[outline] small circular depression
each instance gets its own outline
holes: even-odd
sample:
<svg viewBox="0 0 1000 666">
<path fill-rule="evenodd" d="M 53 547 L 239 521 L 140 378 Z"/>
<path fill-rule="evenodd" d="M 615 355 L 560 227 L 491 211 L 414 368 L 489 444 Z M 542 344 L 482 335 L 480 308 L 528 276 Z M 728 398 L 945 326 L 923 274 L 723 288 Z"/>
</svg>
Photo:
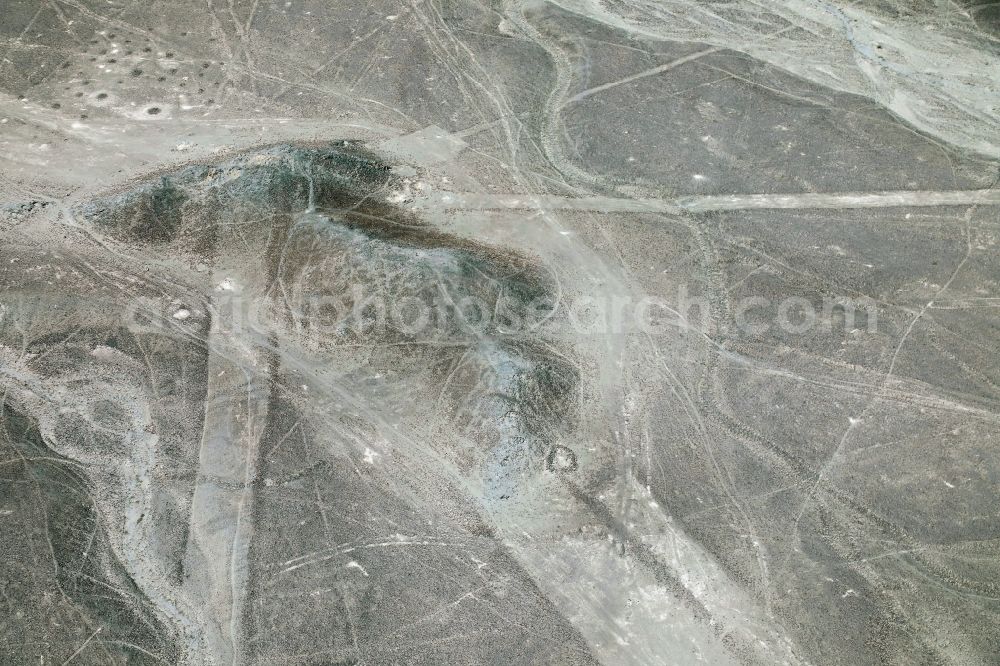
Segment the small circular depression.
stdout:
<svg viewBox="0 0 1000 666">
<path fill-rule="evenodd" d="M 575 452 L 565 446 L 557 445 L 551 448 L 546 459 L 546 466 L 549 471 L 560 473 L 574 472 L 577 468 L 577 460 Z"/>
</svg>

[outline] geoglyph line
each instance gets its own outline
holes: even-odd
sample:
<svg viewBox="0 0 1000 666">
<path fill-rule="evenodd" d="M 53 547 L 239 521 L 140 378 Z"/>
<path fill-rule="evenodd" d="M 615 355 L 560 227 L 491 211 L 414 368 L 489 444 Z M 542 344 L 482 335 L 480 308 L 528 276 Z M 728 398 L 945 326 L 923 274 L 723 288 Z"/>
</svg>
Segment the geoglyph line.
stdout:
<svg viewBox="0 0 1000 666">
<path fill-rule="evenodd" d="M 843 209 L 985 205 L 1000 205 L 1000 190 L 983 189 L 979 190 L 939 191 L 895 191 L 860 193 L 747 194 L 688 196 L 671 199 L 633 199 L 597 196 L 576 198 L 551 195 L 509 195 L 445 192 L 416 204 L 417 208 L 435 208 L 481 210 L 571 210 L 601 212 L 669 213 L 777 209 Z"/>
</svg>

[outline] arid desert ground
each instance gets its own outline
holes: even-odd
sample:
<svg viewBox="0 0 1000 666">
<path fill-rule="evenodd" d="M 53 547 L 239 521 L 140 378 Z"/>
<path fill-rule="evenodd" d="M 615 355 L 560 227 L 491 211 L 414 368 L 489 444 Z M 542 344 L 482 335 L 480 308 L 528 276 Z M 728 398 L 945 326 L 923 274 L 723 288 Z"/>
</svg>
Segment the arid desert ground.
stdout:
<svg viewBox="0 0 1000 666">
<path fill-rule="evenodd" d="M 0 664 L 6 665 L 757 664 L 1000 664 L 1000 3 L 963 0 L 4 0 L 0 6 Z"/>
</svg>

